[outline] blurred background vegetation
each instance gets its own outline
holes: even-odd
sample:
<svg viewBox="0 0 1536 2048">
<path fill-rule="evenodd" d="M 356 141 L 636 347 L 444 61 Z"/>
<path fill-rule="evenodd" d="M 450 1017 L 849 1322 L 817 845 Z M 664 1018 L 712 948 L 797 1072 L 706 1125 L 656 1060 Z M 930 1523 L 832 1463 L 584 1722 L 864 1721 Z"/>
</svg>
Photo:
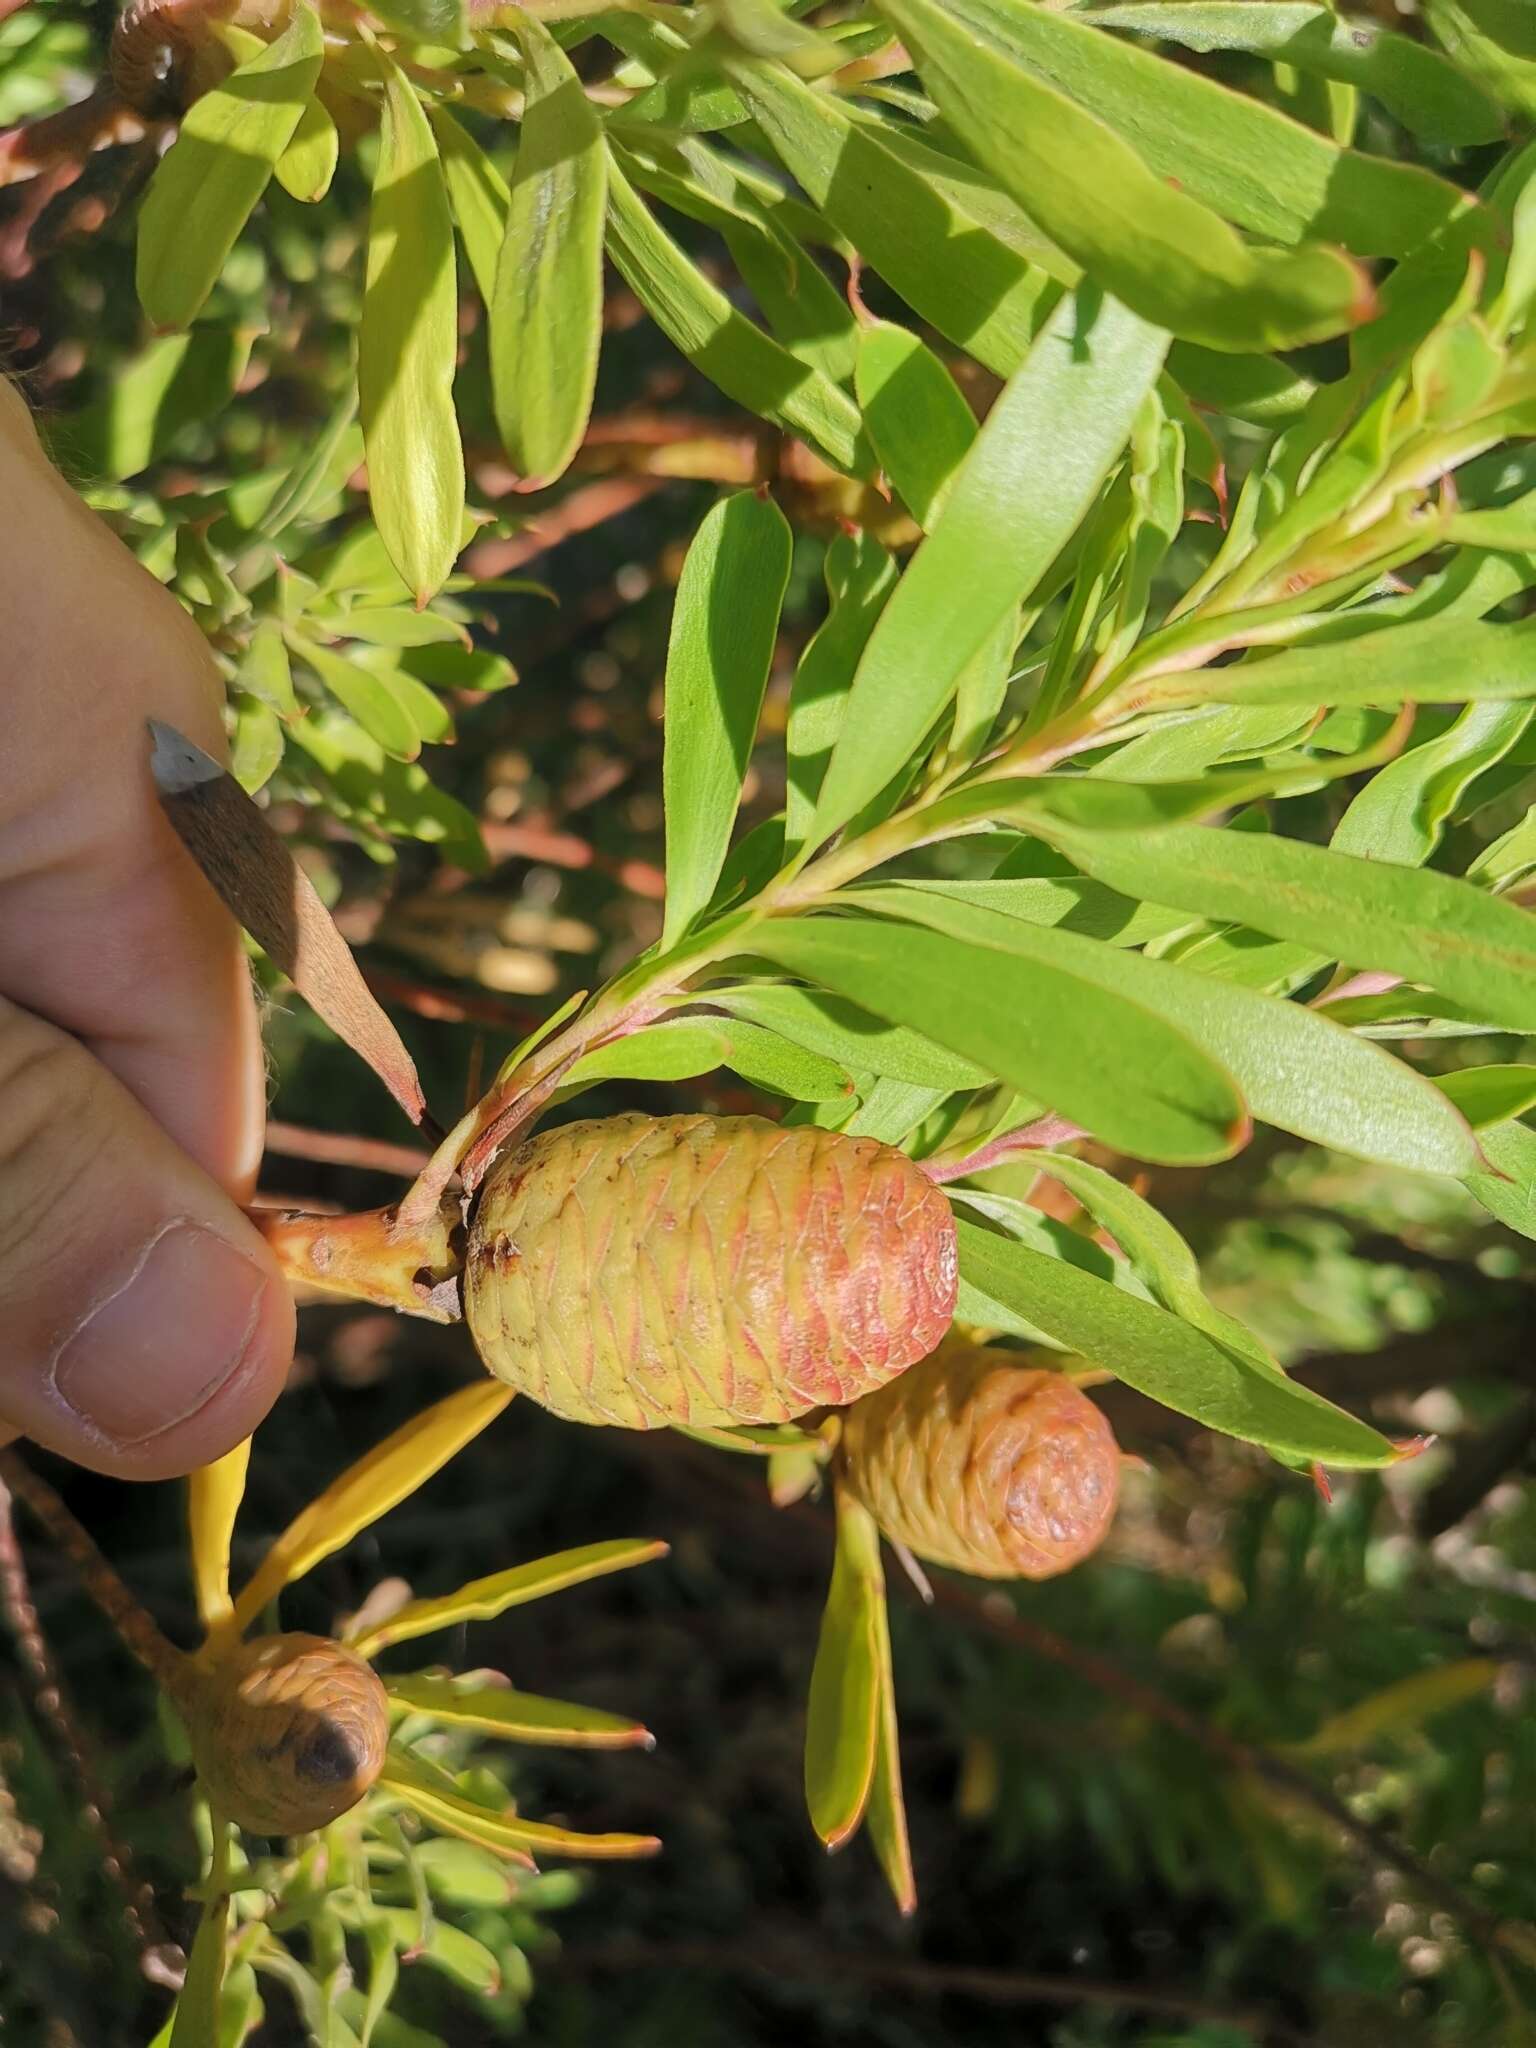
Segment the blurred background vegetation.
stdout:
<svg viewBox="0 0 1536 2048">
<path fill-rule="evenodd" d="M 1454 1183 L 1396 1176 L 1267 1135 L 1219 1174 L 1157 1172 L 1155 1197 L 1199 1253 L 1210 1289 L 1309 1381 L 1393 1433 L 1434 1442 L 1387 1478 L 1345 1477 L 1328 1506 L 1308 1481 L 1117 1389 L 1104 1397 L 1137 1468 L 1109 1546 L 1067 1581 L 1000 1592 L 945 1580 L 932 1607 L 897 1598 L 892 1624 L 921 1909 L 903 1925 L 863 1847 L 827 1860 L 806 1825 L 800 1787 L 803 1705 L 831 1549 L 824 1503 L 775 1512 L 752 1460 L 723 1460 L 676 1436 L 574 1430 L 522 1403 L 435 1482 L 298 1589 L 289 1625 L 326 1630 L 392 1577 L 430 1593 L 505 1561 L 615 1534 L 665 1536 L 671 1559 L 445 1643 L 451 1662 L 639 1716 L 658 1737 L 654 1755 L 519 1754 L 511 1785 L 539 1814 L 663 1833 L 659 1863 L 520 1883 L 448 1861 L 437 1880 L 500 1966 L 493 1997 L 426 1965 L 409 1970 L 381 2047 L 526 2038 L 549 2048 L 1033 2042 L 1048 2048 L 1493 2045 L 1533 2038 L 1521 2004 L 1533 1957 L 1511 1953 L 1500 1923 L 1536 1917 L 1536 1722 L 1529 1711 L 1536 1603 L 1535 1247 L 1500 1230 Z M 482 339 L 467 305 L 460 393 L 474 504 L 491 515 L 469 558 L 481 578 L 536 578 L 550 593 L 474 591 L 464 601 L 520 681 L 493 694 L 456 693 L 457 744 L 429 751 L 431 777 L 479 819 L 490 862 L 482 874 L 409 840 L 393 847 L 290 762 L 270 782 L 270 801 L 404 1031 L 439 1115 L 452 1115 L 532 1024 L 655 938 L 661 922 L 660 688 L 670 596 L 686 542 L 719 484 L 772 476 L 797 526 L 795 569 L 764 732 L 782 720 L 792 662 L 822 613 L 820 565 L 838 510 L 793 452 L 686 368 L 614 284 L 593 432 L 559 491 L 519 500 L 495 446 Z M 166 2009 L 154 1948 L 187 1932 L 185 1771 L 138 1675 L 53 1558 L 36 1549 L 29 1595 L 67 1694 L 57 1705 L 35 1636 L 0 1634 L 0 2014 L 13 2048 L 112 2048 L 149 2039 Z M 274 189 L 219 285 L 212 313 L 253 333 L 238 400 L 186 421 L 148 480 L 166 504 L 283 460 L 331 415 L 355 327 L 365 191 L 347 162 L 325 207 L 307 210 Z M 94 158 L 74 180 L 18 185 L 0 204 L 0 342 L 68 461 L 70 420 L 113 389 L 146 340 L 132 285 L 132 203 L 153 162 L 154 139 Z M 261 1435 L 238 1539 L 237 1570 L 355 1452 L 476 1371 L 466 1337 L 359 1308 L 307 1308 L 290 1389 Z M 360 1066 L 297 1005 L 268 1014 L 274 1127 L 264 1190 L 312 1206 L 377 1204 L 410 1168 L 413 1137 Z M 176 1488 L 130 1489 L 67 1471 L 54 1477 L 172 1635 L 192 1624 Z M 107 10 L 33 0 L 0 25 L 0 126 L 75 97 L 99 70 Z M 718 1078 L 594 1094 L 580 1111 L 760 1108 L 748 1090 Z M 271 1991 L 261 2048 L 304 2040 L 300 2018 Z M 773 753 L 748 781 L 748 823 L 779 806 Z M 1507 794 L 1460 829 L 1488 841 L 1520 814 Z M 739 298 L 719 244 L 682 232 Z M 27 1600 L 11 1554 L 0 1565 L 13 1615 Z M 1455 1065 L 1457 1040 L 1415 1050 Z"/>
</svg>

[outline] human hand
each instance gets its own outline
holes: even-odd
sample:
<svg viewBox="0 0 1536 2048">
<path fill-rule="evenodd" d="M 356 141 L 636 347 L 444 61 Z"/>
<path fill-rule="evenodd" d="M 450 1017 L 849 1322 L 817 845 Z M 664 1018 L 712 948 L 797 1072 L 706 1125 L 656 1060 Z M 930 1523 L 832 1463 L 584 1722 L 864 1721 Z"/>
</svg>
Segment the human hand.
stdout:
<svg viewBox="0 0 1536 2048">
<path fill-rule="evenodd" d="M 236 1205 L 249 1195 L 260 1156 L 265 1080 L 254 1002 L 235 927 L 160 815 L 147 767 L 146 719 L 164 718 L 223 760 L 219 681 L 197 628 L 48 465 L 20 397 L 0 377 L 0 499 L 7 516 L 0 570 L 0 636 L 6 679 L 0 746 L 0 1440 L 15 1431 L 95 1469 L 138 1478 L 166 1477 L 215 1458 L 253 1430 L 280 1388 L 293 1345 L 292 1302 L 267 1247 Z"/>
</svg>

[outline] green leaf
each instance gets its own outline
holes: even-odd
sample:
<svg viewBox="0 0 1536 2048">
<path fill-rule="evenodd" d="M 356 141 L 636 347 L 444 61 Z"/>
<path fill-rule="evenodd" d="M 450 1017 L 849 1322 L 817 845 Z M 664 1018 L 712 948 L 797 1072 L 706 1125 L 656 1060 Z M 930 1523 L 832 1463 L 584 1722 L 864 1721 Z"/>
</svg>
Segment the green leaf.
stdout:
<svg viewBox="0 0 1536 2048">
<path fill-rule="evenodd" d="M 254 337 L 250 331 L 200 325 L 187 333 L 154 339 L 122 370 L 115 371 L 94 399 L 79 412 L 59 419 L 49 436 L 52 447 L 71 472 L 118 482 L 140 474 L 170 448 L 184 428 L 220 417 L 245 371 Z"/>
<path fill-rule="evenodd" d="M 884 1600 L 877 1608 L 877 1650 L 880 1702 L 875 1768 L 867 1806 L 869 1836 L 899 1912 L 908 1917 L 916 1910 L 917 1897 L 901 1777 L 898 1729 L 888 1621 Z"/>
<path fill-rule="evenodd" d="M 311 614 L 314 623 L 335 636 L 359 640 L 376 647 L 403 649 L 445 644 L 467 647 L 467 630 L 454 619 L 432 611 L 416 612 L 403 607 L 362 607 L 332 610 L 316 607 Z"/>
<path fill-rule="evenodd" d="M 1383 708 L 1416 702 L 1514 701 L 1536 696 L 1536 618 L 1502 626 L 1457 615 L 1396 624 L 1344 640 L 1289 648 L 1222 668 L 1153 676 L 1114 693 L 1117 707 L 1165 710 L 1196 704 L 1329 706 L 1365 705 Z"/>
<path fill-rule="evenodd" d="M 688 552 L 677 590 L 666 666 L 664 780 L 667 892 L 662 948 L 669 949 L 712 897 L 729 842 L 761 709 L 789 572 L 791 549 L 790 529 L 772 499 L 744 490 L 722 501 L 708 513 Z"/>
<path fill-rule="evenodd" d="M 409 763 L 420 753 L 422 734 L 410 704 L 394 686 L 391 677 L 335 653 L 289 628 L 286 638 L 293 653 L 299 657 L 370 738 L 395 759 Z"/>
<path fill-rule="evenodd" d="M 1536 1240 L 1536 1132 L 1515 1119 L 1483 1130 L 1479 1138 L 1487 1166 L 1465 1176 L 1465 1185 L 1478 1202 L 1503 1225 L 1527 1238 Z"/>
<path fill-rule="evenodd" d="M 843 1066 L 751 1023 L 688 1017 L 652 1025 L 595 1048 L 572 1066 L 562 1083 L 561 1096 L 607 1078 L 680 1080 L 727 1066 L 757 1086 L 804 1101 L 834 1101 L 853 1094 L 852 1078 Z"/>
<path fill-rule="evenodd" d="M 1294 250 L 1252 248 L 1216 213 L 1148 164 L 1114 129 L 1038 76 L 937 0 L 882 0 L 882 11 L 899 29 L 941 111 L 1028 214 L 1102 286 L 1149 321 L 1210 347 L 1241 352 L 1292 347 L 1339 333 L 1365 317 L 1372 303 L 1369 279 L 1339 251 L 1313 244 Z M 1065 23 L 1121 57 L 1141 54 Z M 1158 73 L 1174 69 L 1148 59 Z"/>
<path fill-rule="evenodd" d="M 253 631 L 237 675 L 238 688 L 272 708 L 281 718 L 292 719 L 302 715 L 295 695 L 289 659 L 280 623 L 270 617 L 258 622 Z"/>
<path fill-rule="evenodd" d="M 854 1096 L 855 1087 L 851 1074 L 841 1065 L 755 1024 L 734 1020 L 721 1026 L 724 1064 L 758 1088 L 802 1102 L 836 1102 Z"/>
<path fill-rule="evenodd" d="M 614 1572 L 634 1567 L 668 1554 L 665 1543 L 632 1539 L 614 1539 L 572 1549 L 474 1581 L 445 1596 L 413 1602 L 385 1620 L 351 1637 L 351 1648 L 370 1658 L 387 1646 L 466 1621 L 492 1619 L 508 1609 Z"/>
<path fill-rule="evenodd" d="M 604 1859 L 651 1855 L 662 1846 L 655 1838 L 623 1834 L 588 1835 L 523 1819 L 512 1810 L 499 1814 L 459 1794 L 450 1776 L 414 1753 L 392 1747 L 377 1781 L 378 1789 L 400 1799 L 434 1826 L 475 1843 L 517 1857 L 551 1854 Z"/>
<path fill-rule="evenodd" d="M 1536 1103 L 1536 1066 L 1509 1064 L 1489 1064 L 1435 1077 L 1435 1082 L 1475 1130 L 1520 1117 Z"/>
<path fill-rule="evenodd" d="M 997 374 L 1010 376 L 1024 358 L 1056 292 L 1056 281 L 1074 285 L 1081 273 L 1013 209 L 988 191 L 975 167 L 947 158 L 917 137 L 812 89 L 780 67 L 729 59 L 729 68 L 777 155 L 822 212 L 856 246 L 862 256 L 919 315 Z M 996 230 L 998 212 L 1013 214 L 1011 240 Z"/>
<path fill-rule="evenodd" d="M 506 1687 L 491 1687 L 450 1679 L 420 1675 L 388 1681 L 391 1702 L 449 1725 L 472 1727 L 507 1740 L 605 1749 L 652 1745 L 652 1738 L 641 1724 L 601 1710 L 517 1692 Z"/>
<path fill-rule="evenodd" d="M 860 340 L 854 383 L 867 430 L 883 471 L 919 526 L 929 533 L 978 434 L 975 417 L 945 366 L 920 338 L 905 329 L 878 321 L 865 329 Z"/>
<path fill-rule="evenodd" d="M 446 581 L 460 547 L 465 493 L 463 459 L 452 393 L 457 351 L 457 289 L 453 233 L 441 164 L 430 127 L 412 85 L 393 62 L 379 55 L 384 85 L 379 153 L 369 223 L 367 272 L 359 339 L 359 393 L 373 515 L 390 560 L 420 606 Z"/>
<path fill-rule="evenodd" d="M 249 794 L 254 794 L 265 786 L 280 765 L 283 757 L 284 742 L 282 725 L 269 705 L 237 693 L 234 699 L 236 719 L 230 766 L 236 779 Z"/>
<path fill-rule="evenodd" d="M 416 1916 L 410 1908 L 386 1908 L 382 1916 L 398 1949 L 409 1951 L 413 1959 L 435 1968 L 463 1990 L 485 1998 L 501 1990 L 501 1969 L 496 1957 L 487 1947 L 462 1930 L 445 1921 L 436 1921 L 424 1946 L 416 1943 Z"/>
<path fill-rule="evenodd" d="M 227 1894 L 222 1894 L 204 1909 L 190 1952 L 185 1979 L 177 1999 L 169 2036 L 169 2048 L 217 2048 L 219 2037 L 220 1993 L 224 1977 L 230 1900 Z"/>
<path fill-rule="evenodd" d="M 1063 971 L 1161 1018 L 1184 1034 L 1235 1078 L 1250 1112 L 1260 1120 L 1367 1159 L 1420 1171 L 1462 1174 L 1476 1155 L 1467 1126 L 1429 1081 L 1367 1040 L 1358 1039 L 1326 1014 L 1169 961 L 1157 960 L 1062 929 L 1037 927 L 917 884 L 857 891 L 859 904 L 919 921 L 967 941 L 1007 950 L 1021 972 Z M 1224 832 L 1223 847 L 1251 835 Z"/>
<path fill-rule="evenodd" d="M 457 1838 L 431 1837 L 412 1845 L 414 1857 L 434 1895 L 452 1905 L 504 1907 L 512 1895 L 512 1881 L 505 1865 L 493 1855 Z"/>
<path fill-rule="evenodd" d="M 1195 67 L 1164 60 L 1089 26 L 1083 17 L 1041 7 L 1032 0 L 948 0 L 948 8 L 969 30 L 1109 126 L 1158 176 L 1240 225 L 1277 242 L 1294 243 L 1312 235 L 1337 240 L 1359 255 L 1407 255 L 1442 227 L 1466 204 L 1461 189 L 1416 166 L 1350 151 L 1247 94 L 1231 91 Z"/>
<path fill-rule="evenodd" d="M 700 997 L 737 1017 L 744 1018 L 856 1072 L 869 1072 L 922 1088 L 946 1092 L 986 1085 L 988 1071 L 911 1030 L 886 1024 L 856 1004 L 831 995 L 783 984 L 753 983 L 737 988 L 709 988 Z"/>
<path fill-rule="evenodd" d="M 511 190 L 497 165 L 441 103 L 432 103 L 427 110 L 437 142 L 450 204 L 482 300 L 489 307 L 494 296 L 497 271 L 506 234 Z"/>
<path fill-rule="evenodd" d="M 295 199 L 305 204 L 322 200 L 329 191 L 339 159 L 339 135 L 332 117 L 319 97 L 311 96 L 305 103 L 291 139 L 273 168 L 278 183 Z"/>
<path fill-rule="evenodd" d="M 325 778 L 327 799 L 335 810 L 369 836 L 413 839 L 438 847 L 457 865 L 476 873 L 483 872 L 489 862 L 477 819 L 464 805 L 435 786 L 418 764 L 394 761 L 350 719 L 319 707 L 289 730 L 292 740 L 310 756 Z"/>
<path fill-rule="evenodd" d="M 1029 1163 L 1070 1191 L 1114 1241 L 1155 1300 L 1172 1313 L 1269 1370 L 1279 1370 L 1265 1346 L 1246 1326 L 1214 1305 L 1205 1294 L 1194 1254 L 1177 1230 L 1156 1208 L 1111 1174 L 1085 1160 L 1055 1150 L 1029 1154 Z"/>
<path fill-rule="evenodd" d="M 1498 107 L 1478 85 L 1429 48 L 1356 15 L 1346 20 L 1318 0 L 1270 0 L 1258 7 L 1249 0 L 1128 0 L 1128 4 L 1096 6 L 1078 16 L 1096 27 L 1118 28 L 1173 42 L 1200 53 L 1221 50 L 1247 51 L 1300 71 L 1353 85 L 1376 98 L 1399 122 L 1424 140 L 1457 148 L 1497 140 L 1506 125 Z"/>
<path fill-rule="evenodd" d="M 1113 1374 L 1152 1399 L 1211 1428 L 1287 1456 L 1341 1467 L 1378 1468 L 1392 1464 L 1399 1454 L 1383 1436 L 1319 1396 L 1156 1305 L 1115 1288 L 1076 1267 L 962 1220 L 956 1222 L 962 1273 L 983 1292 L 1041 1326 L 1061 1345 Z"/>
<path fill-rule="evenodd" d="M 1037 583 L 1075 530 L 1128 436 L 1135 411 L 1160 370 L 1167 338 L 1110 300 L 1064 300 L 994 407 L 952 487 L 943 513 L 915 556 L 872 631 L 849 694 L 843 724 L 822 784 L 812 837 L 822 841 L 854 817 L 906 765 L 950 700 L 967 662 Z"/>
<path fill-rule="evenodd" d="M 234 244 L 295 133 L 319 73 L 324 48 L 318 13 L 306 0 L 299 0 L 283 33 L 186 110 L 177 139 L 156 168 L 139 215 L 136 267 L 137 293 L 151 321 L 160 328 L 187 327 L 206 301 Z"/>
<path fill-rule="evenodd" d="M 898 578 L 893 557 L 868 532 L 836 535 L 828 549 L 824 568 L 831 609 L 803 651 L 792 683 L 785 735 L 786 769 L 786 806 L 783 852 L 786 859 L 800 852 L 810 828 L 821 784 L 845 711 L 847 692 L 876 620 Z"/>
<path fill-rule="evenodd" d="M 608 251 L 620 273 L 664 333 L 701 372 L 735 401 L 800 437 L 838 470 L 868 476 L 873 465 L 861 437 L 858 411 L 846 393 L 821 372 L 805 364 L 742 315 L 671 239 L 641 202 L 616 162 L 609 162 Z"/>
<path fill-rule="evenodd" d="M 1446 731 L 1387 764 L 1352 801 L 1329 842 L 1335 851 L 1408 866 L 1422 865 L 1438 846 L 1445 828 L 1473 781 L 1507 754 L 1525 732 L 1536 706 L 1483 701 L 1469 705 Z"/>
<path fill-rule="evenodd" d="M 958 940 L 943 933 L 854 918 L 777 921 L 752 935 L 751 950 L 948 1046 L 1114 1145 L 1141 1158 L 1192 1163 L 1230 1156 L 1245 1134 L 1244 1106 L 1226 1072 L 1181 1031 L 1129 999 L 1110 997 L 1069 968 Z"/>
<path fill-rule="evenodd" d="M 876 1772 L 881 1728 L 881 1635 L 885 1597 L 877 1528 L 869 1514 L 844 1487 L 837 1488 L 837 1540 L 832 1579 L 822 1618 L 807 1707 L 804 1777 L 808 1809 L 813 1828 L 828 1849 L 839 1849 L 855 1833 L 867 1807 Z"/>
<path fill-rule="evenodd" d="M 1328 959 L 1393 972 L 1442 992 L 1481 1015 L 1514 1031 L 1536 1032 L 1536 928 L 1528 914 L 1451 876 L 1364 860 L 1272 835 L 1183 826 L 1145 833 L 1134 845 L 1114 834 L 1089 835 L 1051 825 L 1050 836 L 1086 872 L 1113 886 L 1210 918 L 1242 924 L 1316 949 Z"/>
<path fill-rule="evenodd" d="M 462 42 L 464 31 L 464 9 L 461 0 L 386 0 L 372 9 L 383 20 L 405 31 L 413 40 L 447 49 L 457 49 Z"/>
<path fill-rule="evenodd" d="M 524 491 L 541 487 L 563 475 L 583 437 L 591 408 L 601 340 L 607 157 L 601 126 L 569 59 L 537 17 L 521 11 L 515 17 L 524 59 L 525 105 L 511 186 L 506 229 L 489 306 L 489 343 L 495 416 L 504 447 Z"/>
</svg>

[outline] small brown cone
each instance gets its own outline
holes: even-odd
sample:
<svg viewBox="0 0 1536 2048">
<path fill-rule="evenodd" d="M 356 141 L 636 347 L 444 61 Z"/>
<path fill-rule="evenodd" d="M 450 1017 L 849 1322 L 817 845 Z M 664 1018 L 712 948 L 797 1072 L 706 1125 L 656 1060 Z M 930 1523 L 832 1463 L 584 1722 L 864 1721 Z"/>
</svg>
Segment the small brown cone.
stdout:
<svg viewBox="0 0 1536 2048">
<path fill-rule="evenodd" d="M 844 1405 L 903 1371 L 939 1343 L 952 1317 L 957 1283 L 956 1239 L 947 1199 L 911 1160 L 889 1146 L 808 1126 L 782 1128 L 759 1118 L 628 1116 L 576 1123 L 539 1135 L 498 1163 L 486 1182 L 472 1226 L 464 1279 L 466 1318 L 489 1371 L 568 1419 L 638 1428 L 786 1421 L 817 1407 Z"/>
<path fill-rule="evenodd" d="M 371 1788 L 383 1765 L 389 1730 L 388 1698 L 374 1670 L 353 1652 L 327 1638 L 295 1633 L 255 1639 L 199 1672 L 191 1697 L 183 1701 L 196 1767 L 216 1807 L 250 1832 L 279 1836 L 306 1833 L 324 1826 L 355 1805 Z"/>
<path fill-rule="evenodd" d="M 1030 1367 L 1019 1353 L 955 1342 L 855 1404 L 844 1417 L 842 1448 L 848 1483 L 887 1536 L 927 1560 L 981 1577 L 1043 1579 L 1069 1569 L 1094 1551 L 1108 1530 L 1118 1498 L 1120 1458 L 1110 1427 L 1095 1405 L 1060 1372 Z"/>
</svg>

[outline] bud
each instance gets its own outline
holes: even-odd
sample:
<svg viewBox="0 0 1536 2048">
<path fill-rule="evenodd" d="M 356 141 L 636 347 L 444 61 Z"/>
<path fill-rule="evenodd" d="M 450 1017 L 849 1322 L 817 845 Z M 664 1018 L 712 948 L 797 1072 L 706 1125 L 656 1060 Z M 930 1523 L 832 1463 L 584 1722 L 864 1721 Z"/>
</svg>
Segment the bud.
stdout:
<svg viewBox="0 0 1536 2048">
<path fill-rule="evenodd" d="M 981 1577 L 1042 1579 L 1067 1570 L 1093 1553 L 1107 1532 L 1117 1503 L 1121 1459 L 1106 1418 L 1065 1375 L 1023 1364 L 1023 1354 L 952 1342 L 887 1386 L 857 1402 L 844 1417 L 842 1451 L 847 1482 L 887 1536 L 929 1561 Z"/>
<path fill-rule="evenodd" d="M 778 1422 L 855 1400 L 932 1351 L 950 1324 L 957 1287 L 956 1239 L 948 1204 L 939 1188 L 905 1155 L 880 1143 L 807 1126 L 783 1128 L 759 1118 L 627 1116 L 575 1123 L 537 1136 L 497 1164 L 485 1183 L 471 1228 L 464 1280 L 466 1321 L 489 1371 L 573 1421 L 638 1428 Z"/>
<path fill-rule="evenodd" d="M 388 1695 L 371 1667 L 350 1650 L 326 1638 L 296 1633 L 256 1638 L 201 1669 L 184 1707 L 196 1766 L 216 1807 L 240 1826 L 254 1833 L 285 1836 L 317 1830 L 355 1806 L 371 1787 L 383 1766 L 389 1731 Z"/>
</svg>

